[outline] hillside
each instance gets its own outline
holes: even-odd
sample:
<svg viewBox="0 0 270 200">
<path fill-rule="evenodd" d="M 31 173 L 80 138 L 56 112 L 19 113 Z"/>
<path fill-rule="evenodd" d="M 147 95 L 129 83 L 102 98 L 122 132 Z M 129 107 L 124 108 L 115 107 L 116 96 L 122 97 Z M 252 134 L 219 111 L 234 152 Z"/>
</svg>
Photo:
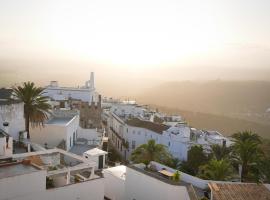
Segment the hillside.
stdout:
<svg viewBox="0 0 270 200">
<path fill-rule="evenodd" d="M 258 123 L 245 120 L 232 118 L 229 117 L 210 114 L 197 112 L 186 111 L 182 110 L 164 107 L 155 105 L 151 105 L 152 106 L 150 107 L 157 108 L 161 111 L 172 114 L 178 114 L 182 115 L 189 125 L 198 129 L 213 130 L 217 130 L 224 134 L 225 135 L 229 136 L 239 131 L 250 130 L 256 133 L 265 138 L 266 138 L 270 139 L 270 124 L 268 125 L 260 124 Z"/>
<path fill-rule="evenodd" d="M 270 117 L 265 114 L 266 109 L 270 107 L 270 82 L 258 81 L 218 81 L 198 82 L 187 81 L 183 82 L 168 82 L 152 88 L 137 96 L 138 101 L 147 104 L 153 104 L 170 108 L 175 108 L 188 111 L 206 113 L 243 119 L 268 125 L 270 122 Z"/>
</svg>

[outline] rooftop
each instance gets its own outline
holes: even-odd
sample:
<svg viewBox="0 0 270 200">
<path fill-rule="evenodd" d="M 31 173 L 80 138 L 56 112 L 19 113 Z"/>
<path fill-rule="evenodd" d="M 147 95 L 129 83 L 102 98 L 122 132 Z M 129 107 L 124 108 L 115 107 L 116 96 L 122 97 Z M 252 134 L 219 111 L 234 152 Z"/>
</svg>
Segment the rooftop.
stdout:
<svg viewBox="0 0 270 200">
<path fill-rule="evenodd" d="M 137 127 L 144 128 L 155 132 L 158 133 L 162 134 L 163 132 L 164 131 L 168 129 L 169 127 L 169 126 L 162 124 L 155 123 L 148 121 L 141 120 L 137 118 L 133 118 L 126 121 L 127 125 Z"/>
<path fill-rule="evenodd" d="M 270 192 L 265 186 L 261 184 L 251 183 L 214 183 L 212 182 L 208 184 L 211 190 L 213 198 L 211 199 L 216 200 L 266 200 L 270 200 Z"/>
<path fill-rule="evenodd" d="M 126 176 L 126 166 L 122 165 L 118 165 L 120 166 L 112 167 L 113 168 L 104 169 L 104 171 L 108 172 L 113 175 L 121 179 L 125 180 Z"/>
<path fill-rule="evenodd" d="M 107 152 L 97 148 L 92 148 L 94 149 L 91 149 L 85 152 L 85 154 L 87 154 L 91 156 L 97 156 L 101 155 L 108 154 Z"/>
<path fill-rule="evenodd" d="M 41 170 L 28 163 L 19 162 L 15 162 L 13 163 L 1 164 L 0 167 L 0 179 L 10 177 L 26 174 L 34 172 Z"/>
<path fill-rule="evenodd" d="M 51 119 L 45 124 L 56 125 L 66 125 L 74 118 L 72 117 L 55 117 Z"/>
<path fill-rule="evenodd" d="M 12 96 L 13 89 L 12 91 L 12 89 L 0 88 L 0 105 L 8 105 L 12 104 L 21 103 L 21 101 L 20 100 L 16 100 L 11 98 Z"/>
</svg>

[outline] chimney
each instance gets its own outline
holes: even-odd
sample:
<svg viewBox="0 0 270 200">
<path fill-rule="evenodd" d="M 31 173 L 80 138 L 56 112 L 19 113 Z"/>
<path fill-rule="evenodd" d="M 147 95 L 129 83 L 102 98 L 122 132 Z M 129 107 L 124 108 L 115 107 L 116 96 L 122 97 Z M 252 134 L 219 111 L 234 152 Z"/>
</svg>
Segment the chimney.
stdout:
<svg viewBox="0 0 270 200">
<path fill-rule="evenodd" d="M 98 106 L 101 107 L 102 99 L 101 95 L 99 95 Z"/>
</svg>

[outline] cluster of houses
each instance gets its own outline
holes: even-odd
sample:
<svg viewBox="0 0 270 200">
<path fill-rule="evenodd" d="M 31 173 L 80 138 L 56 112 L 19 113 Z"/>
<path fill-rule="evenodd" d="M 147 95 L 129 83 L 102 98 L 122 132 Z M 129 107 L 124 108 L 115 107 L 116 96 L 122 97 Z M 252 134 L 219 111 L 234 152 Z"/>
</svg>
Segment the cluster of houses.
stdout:
<svg viewBox="0 0 270 200">
<path fill-rule="evenodd" d="M 26 137 L 24 114 L 24 103 L 14 98 L 10 89 L 0 89 L 0 199 L 29 200 L 35 199 L 96 200 L 108 199 L 113 200 L 136 200 L 167 199 L 198 200 L 203 197 L 214 200 L 229 199 L 243 199 L 244 194 L 246 200 L 253 199 L 269 199 L 270 193 L 270 185 L 248 184 L 203 180 L 181 172 L 179 181 L 172 180 L 176 170 L 152 161 L 148 167 L 143 164 L 137 164 L 109 166 L 107 161 L 109 141 L 127 161 L 134 149 L 152 139 L 157 143 L 165 145 L 173 156 L 183 160 L 187 160 L 187 153 L 192 145 L 202 145 L 205 151 L 209 152 L 211 145 L 216 144 L 230 146 L 232 141 L 215 131 L 198 130 L 188 126 L 181 116 L 175 115 L 168 115 L 152 110 L 146 106 L 139 105 L 134 101 L 120 101 L 112 99 L 102 99 L 95 89 L 94 80 L 94 73 L 90 73 L 90 80 L 86 82 L 84 86 L 72 88 L 66 87 L 60 87 L 55 80 L 45 88 L 45 95 L 49 97 L 52 108 L 48 120 L 40 127 L 30 127 L 31 140 Z"/>
<path fill-rule="evenodd" d="M 219 132 L 215 131 L 198 130 L 189 126 L 180 115 L 167 115 L 150 109 L 146 106 L 139 105 L 132 101 L 119 102 L 114 101 L 109 105 L 107 102 L 104 112 L 103 120 L 105 120 L 108 128 L 108 136 L 111 142 L 122 156 L 127 160 L 129 159 L 134 149 L 143 144 L 147 143 L 148 140 L 153 139 L 156 143 L 165 145 L 172 155 L 182 161 L 187 159 L 189 149 L 194 145 L 201 145 L 204 149 L 206 153 L 211 151 L 211 146 L 215 144 L 229 146 L 232 144 L 229 138 L 225 137 Z"/>
</svg>

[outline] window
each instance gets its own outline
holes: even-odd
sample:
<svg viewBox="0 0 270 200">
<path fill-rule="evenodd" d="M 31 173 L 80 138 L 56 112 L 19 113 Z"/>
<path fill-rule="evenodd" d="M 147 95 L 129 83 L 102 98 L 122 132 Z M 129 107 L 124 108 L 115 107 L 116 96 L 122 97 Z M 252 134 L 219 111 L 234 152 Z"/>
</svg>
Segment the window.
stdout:
<svg viewBox="0 0 270 200">
<path fill-rule="evenodd" d="M 128 132 L 128 127 L 126 130 L 127 134 Z"/>
<path fill-rule="evenodd" d="M 168 146 L 170 146 L 170 142 L 168 142 Z"/>
<path fill-rule="evenodd" d="M 135 149 L 136 147 L 136 142 L 134 141 L 132 141 L 132 149 Z"/>
</svg>

